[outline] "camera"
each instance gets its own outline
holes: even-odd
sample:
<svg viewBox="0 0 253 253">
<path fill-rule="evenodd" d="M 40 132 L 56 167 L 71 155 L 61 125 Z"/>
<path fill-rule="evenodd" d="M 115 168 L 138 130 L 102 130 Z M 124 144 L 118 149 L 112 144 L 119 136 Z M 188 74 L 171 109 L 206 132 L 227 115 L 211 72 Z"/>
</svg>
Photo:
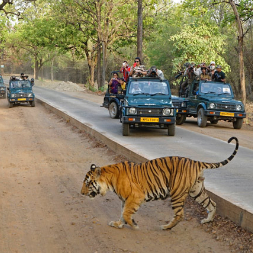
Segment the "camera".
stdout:
<svg viewBox="0 0 253 253">
<path fill-rule="evenodd" d="M 182 72 L 179 72 L 175 77 L 175 79 L 179 78 L 182 74 Z"/>
</svg>

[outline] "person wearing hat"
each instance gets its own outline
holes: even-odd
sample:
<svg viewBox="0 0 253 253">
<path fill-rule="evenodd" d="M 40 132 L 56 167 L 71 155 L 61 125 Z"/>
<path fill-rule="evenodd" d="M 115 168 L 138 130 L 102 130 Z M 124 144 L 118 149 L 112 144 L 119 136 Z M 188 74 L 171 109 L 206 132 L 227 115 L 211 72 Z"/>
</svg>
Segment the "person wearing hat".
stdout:
<svg viewBox="0 0 253 253">
<path fill-rule="evenodd" d="M 208 72 L 211 78 L 212 78 L 213 75 L 216 70 L 215 67 L 215 62 L 213 61 L 211 61 L 209 67 L 207 69 Z"/>
<path fill-rule="evenodd" d="M 217 65 L 216 70 L 213 75 L 212 77 L 215 82 L 225 82 L 225 74 L 222 70 L 222 67 L 219 65 Z"/>
<path fill-rule="evenodd" d="M 202 65 L 201 70 L 202 72 L 200 76 L 201 80 L 211 81 L 211 77 L 210 76 L 207 72 L 207 67 L 204 65 Z"/>
</svg>

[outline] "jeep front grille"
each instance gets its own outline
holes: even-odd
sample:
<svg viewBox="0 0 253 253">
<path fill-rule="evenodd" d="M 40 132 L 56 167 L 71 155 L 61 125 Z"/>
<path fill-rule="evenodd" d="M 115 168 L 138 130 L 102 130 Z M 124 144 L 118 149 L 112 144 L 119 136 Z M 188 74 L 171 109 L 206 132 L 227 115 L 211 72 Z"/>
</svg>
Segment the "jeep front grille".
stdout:
<svg viewBox="0 0 253 253">
<path fill-rule="evenodd" d="M 148 109 L 150 108 L 142 108 L 138 109 L 138 114 L 143 116 L 154 115 L 162 115 L 162 109 L 156 108 Z"/>
<path fill-rule="evenodd" d="M 225 104 L 221 103 L 223 104 L 216 104 L 216 109 L 223 110 L 229 110 L 233 111 L 236 110 L 236 105 L 232 104 L 227 104 L 223 103 Z"/>
<path fill-rule="evenodd" d="M 175 108 L 179 108 L 181 104 L 181 102 L 173 102 L 173 104 Z"/>
</svg>

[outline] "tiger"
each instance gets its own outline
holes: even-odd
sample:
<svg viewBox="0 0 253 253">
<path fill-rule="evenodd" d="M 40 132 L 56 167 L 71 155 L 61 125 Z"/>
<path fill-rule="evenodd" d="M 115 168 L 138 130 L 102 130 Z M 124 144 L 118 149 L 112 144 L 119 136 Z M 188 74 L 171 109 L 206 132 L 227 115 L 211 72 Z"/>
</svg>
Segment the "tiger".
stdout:
<svg viewBox="0 0 253 253">
<path fill-rule="evenodd" d="M 158 158 L 142 163 L 137 164 L 132 162 L 127 161 L 111 165 L 100 167 L 92 164 L 84 179 L 81 194 L 93 198 L 100 194 L 104 196 L 108 190 L 115 192 L 122 201 L 121 208 L 121 218 L 117 221 L 111 221 L 109 225 L 116 228 L 122 228 L 127 224 L 134 229 L 138 229 L 138 226 L 132 217 L 137 211 L 142 203 L 159 199 L 163 200 L 169 197 L 171 198 L 171 205 L 174 212 L 173 219 L 167 224 L 161 226 L 162 230 L 171 229 L 179 223 L 184 218 L 184 206 L 186 198 L 188 195 L 207 210 L 208 214 L 207 218 L 200 220 L 202 224 L 213 221 L 216 211 L 216 203 L 210 198 L 205 190 L 203 172 L 204 169 L 213 169 L 224 166 L 232 160 L 237 153 L 239 146 L 239 140 L 235 137 L 231 137 L 228 141 L 229 144 L 233 139 L 237 143 L 231 156 L 222 162 L 214 163 L 210 163 L 192 160 L 193 159 L 177 156 L 171 156 Z"/>
</svg>

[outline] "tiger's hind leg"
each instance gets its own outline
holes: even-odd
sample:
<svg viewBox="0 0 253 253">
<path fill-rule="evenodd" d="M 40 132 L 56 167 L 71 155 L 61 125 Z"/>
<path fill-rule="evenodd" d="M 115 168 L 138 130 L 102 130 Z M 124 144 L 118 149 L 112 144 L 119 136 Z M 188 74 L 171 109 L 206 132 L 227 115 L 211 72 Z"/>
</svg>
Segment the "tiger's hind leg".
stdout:
<svg viewBox="0 0 253 253">
<path fill-rule="evenodd" d="M 201 224 L 207 223 L 208 222 L 213 221 L 214 218 L 216 213 L 216 204 L 207 194 L 205 190 L 204 183 L 204 177 L 200 176 L 197 181 L 193 186 L 190 191 L 189 194 L 194 200 L 200 204 L 207 210 L 208 214 L 207 218 L 201 220 Z"/>
<path fill-rule="evenodd" d="M 125 204 L 125 201 L 122 200 L 121 207 L 121 216 L 119 221 L 112 221 L 108 224 L 111 226 L 117 228 L 123 228 L 124 224 L 126 224 L 126 223 L 123 217 L 123 212 Z"/>
<path fill-rule="evenodd" d="M 170 229 L 177 225 L 183 218 L 184 216 L 184 206 L 185 200 L 187 196 L 187 194 L 183 194 L 182 196 L 171 197 L 172 208 L 174 211 L 174 215 L 173 219 L 168 223 L 170 224 L 163 225 L 162 224 L 161 229 L 166 230 L 166 229 Z"/>
</svg>

